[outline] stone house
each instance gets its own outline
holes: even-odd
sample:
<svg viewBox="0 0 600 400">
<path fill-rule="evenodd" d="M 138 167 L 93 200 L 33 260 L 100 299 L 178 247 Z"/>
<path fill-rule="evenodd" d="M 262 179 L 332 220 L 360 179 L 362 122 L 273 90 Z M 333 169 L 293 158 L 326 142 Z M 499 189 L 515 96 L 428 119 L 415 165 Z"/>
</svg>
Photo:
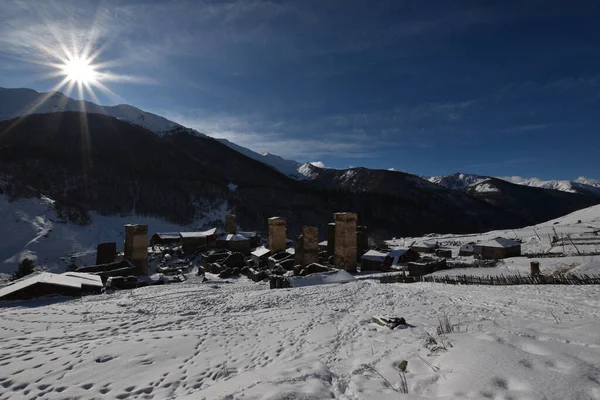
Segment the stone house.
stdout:
<svg viewBox="0 0 600 400">
<path fill-rule="evenodd" d="M 517 257 L 521 255 L 521 242 L 515 240 L 499 237 L 486 242 L 478 243 L 475 247 L 475 252 L 478 258 L 485 259 L 502 259 L 512 257 Z"/>
<path fill-rule="evenodd" d="M 151 236 L 150 243 L 151 246 L 159 245 L 168 246 L 174 246 L 179 245 L 180 241 L 180 232 L 159 232 L 155 233 Z"/>
<path fill-rule="evenodd" d="M 470 242 L 461 246 L 459 250 L 459 256 L 471 256 L 475 254 L 475 246 L 478 245 L 474 242 Z"/>
<path fill-rule="evenodd" d="M 216 239 L 216 228 L 214 228 L 209 230 L 201 232 L 179 232 L 180 239 L 180 243 L 185 254 L 189 254 L 194 252 L 198 250 L 202 251 L 206 251 L 210 247 L 214 246 Z"/>
</svg>

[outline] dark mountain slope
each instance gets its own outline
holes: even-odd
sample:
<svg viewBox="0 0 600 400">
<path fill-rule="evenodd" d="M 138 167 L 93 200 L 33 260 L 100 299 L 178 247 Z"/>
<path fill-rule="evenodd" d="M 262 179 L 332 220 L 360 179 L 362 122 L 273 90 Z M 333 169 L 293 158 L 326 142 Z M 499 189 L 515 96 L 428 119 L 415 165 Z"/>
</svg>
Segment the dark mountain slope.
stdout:
<svg viewBox="0 0 600 400">
<path fill-rule="evenodd" d="M 133 213 L 156 216 L 180 223 L 190 223 L 224 202 L 237 214 L 240 224 L 246 229 L 257 229 L 265 233 L 267 217 L 278 215 L 288 218 L 290 237 L 299 231 L 303 224 L 318 226 L 323 237 L 326 223 L 332 220 L 332 213 L 340 211 L 356 211 L 359 215 L 360 223 L 368 225 L 375 236 L 383 237 L 424 234 L 430 232 L 469 232 L 523 226 L 524 219 L 468 194 L 444 188 L 408 174 L 358 169 L 348 176 L 342 171 L 327 172 L 310 183 L 293 180 L 213 139 L 180 128 L 160 137 L 148 130 L 105 115 L 66 112 L 62 113 L 28 115 L 15 125 L 13 120 L 0 122 L 0 171 L 60 202 L 103 213 L 127 215 Z"/>
</svg>

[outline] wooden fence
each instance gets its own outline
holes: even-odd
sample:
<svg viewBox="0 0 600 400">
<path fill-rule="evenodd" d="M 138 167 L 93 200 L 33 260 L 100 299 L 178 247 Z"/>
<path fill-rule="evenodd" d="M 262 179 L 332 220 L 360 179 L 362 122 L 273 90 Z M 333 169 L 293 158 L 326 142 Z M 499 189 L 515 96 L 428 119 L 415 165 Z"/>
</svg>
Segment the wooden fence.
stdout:
<svg viewBox="0 0 600 400">
<path fill-rule="evenodd" d="M 461 275 L 457 276 L 426 276 L 416 277 L 404 276 L 404 274 L 390 274 L 380 277 L 380 283 L 403 283 L 426 282 L 468 285 L 566 285 L 577 285 L 600 284 L 600 275 L 575 275 L 571 274 L 559 275 L 538 275 L 533 277 L 525 275 L 476 276 Z"/>
<path fill-rule="evenodd" d="M 568 254 L 560 253 L 528 253 L 524 254 L 525 257 L 530 258 L 557 258 L 573 256 L 593 256 L 600 255 L 600 252 L 586 252 L 578 253 L 573 253 Z"/>
</svg>

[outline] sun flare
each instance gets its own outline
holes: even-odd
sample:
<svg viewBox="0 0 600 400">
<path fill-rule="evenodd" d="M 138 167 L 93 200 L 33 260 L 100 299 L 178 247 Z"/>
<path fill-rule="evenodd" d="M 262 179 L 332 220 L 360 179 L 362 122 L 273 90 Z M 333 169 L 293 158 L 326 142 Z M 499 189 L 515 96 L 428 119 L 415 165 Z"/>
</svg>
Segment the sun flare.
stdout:
<svg viewBox="0 0 600 400">
<path fill-rule="evenodd" d="M 88 60 L 81 58 L 74 58 L 66 61 L 63 67 L 63 72 L 66 77 L 72 82 L 87 84 L 92 83 L 96 81 L 97 75 L 93 65 L 92 66 Z"/>
</svg>

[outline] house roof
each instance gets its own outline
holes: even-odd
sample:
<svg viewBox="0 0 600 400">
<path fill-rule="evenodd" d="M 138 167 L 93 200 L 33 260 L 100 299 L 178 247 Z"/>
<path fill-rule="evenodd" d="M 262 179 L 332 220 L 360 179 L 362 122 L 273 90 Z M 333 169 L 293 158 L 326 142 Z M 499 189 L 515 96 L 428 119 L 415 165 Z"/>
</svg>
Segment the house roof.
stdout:
<svg viewBox="0 0 600 400">
<path fill-rule="evenodd" d="M 252 255 L 256 257 L 261 257 L 266 255 L 270 253 L 270 250 L 263 246 L 256 248 L 255 250 L 251 252 L 251 256 Z"/>
<path fill-rule="evenodd" d="M 0 298 L 1 298 L 33 285 L 40 283 L 45 283 L 58 286 L 77 288 L 81 289 L 82 285 L 93 286 L 98 286 L 96 278 L 91 278 L 91 274 L 79 273 L 56 274 L 47 272 L 44 272 L 28 276 L 18 280 L 7 286 L 0 288 Z M 100 276 L 97 277 L 100 279 L 100 287 L 102 287 Z M 66 275 L 68 274 L 75 274 L 73 275 Z"/>
<path fill-rule="evenodd" d="M 180 237 L 180 233 L 178 232 L 156 232 L 158 233 L 153 234 L 157 236 L 161 239 L 179 239 Z"/>
<path fill-rule="evenodd" d="M 253 238 L 257 236 L 257 232 L 243 232 L 241 231 L 237 233 L 247 238 Z"/>
<path fill-rule="evenodd" d="M 390 251 L 389 256 L 393 258 L 393 265 L 397 264 L 400 257 L 410 250 L 410 248 L 399 247 L 395 247 Z"/>
<path fill-rule="evenodd" d="M 366 260 L 383 262 L 384 260 L 388 255 L 388 253 L 378 252 L 380 251 L 374 250 L 368 250 L 362 257 L 361 255 L 361 259 Z"/>
<path fill-rule="evenodd" d="M 86 273 L 70 271 L 62 274 L 63 276 L 67 276 L 76 278 L 81 279 L 82 285 L 93 286 L 98 287 L 102 287 L 104 286 L 100 275 Z"/>
<path fill-rule="evenodd" d="M 228 241 L 245 241 L 249 240 L 248 238 L 240 234 L 228 234 L 220 238 L 219 239 L 219 240 Z"/>
<path fill-rule="evenodd" d="M 200 232 L 181 232 L 179 233 L 180 237 L 185 238 L 202 238 L 214 235 L 216 232 L 216 228 L 212 228 L 212 229 L 206 231 Z"/>
<path fill-rule="evenodd" d="M 324 241 L 323 241 L 319 243 L 318 242 L 318 246 L 326 246 L 328 245 L 328 241 L 326 240 Z"/>
<path fill-rule="evenodd" d="M 513 247 L 519 246 L 522 244 L 521 243 L 515 240 L 499 237 L 482 243 L 477 244 L 477 246 L 482 247 L 508 248 Z"/>
</svg>

